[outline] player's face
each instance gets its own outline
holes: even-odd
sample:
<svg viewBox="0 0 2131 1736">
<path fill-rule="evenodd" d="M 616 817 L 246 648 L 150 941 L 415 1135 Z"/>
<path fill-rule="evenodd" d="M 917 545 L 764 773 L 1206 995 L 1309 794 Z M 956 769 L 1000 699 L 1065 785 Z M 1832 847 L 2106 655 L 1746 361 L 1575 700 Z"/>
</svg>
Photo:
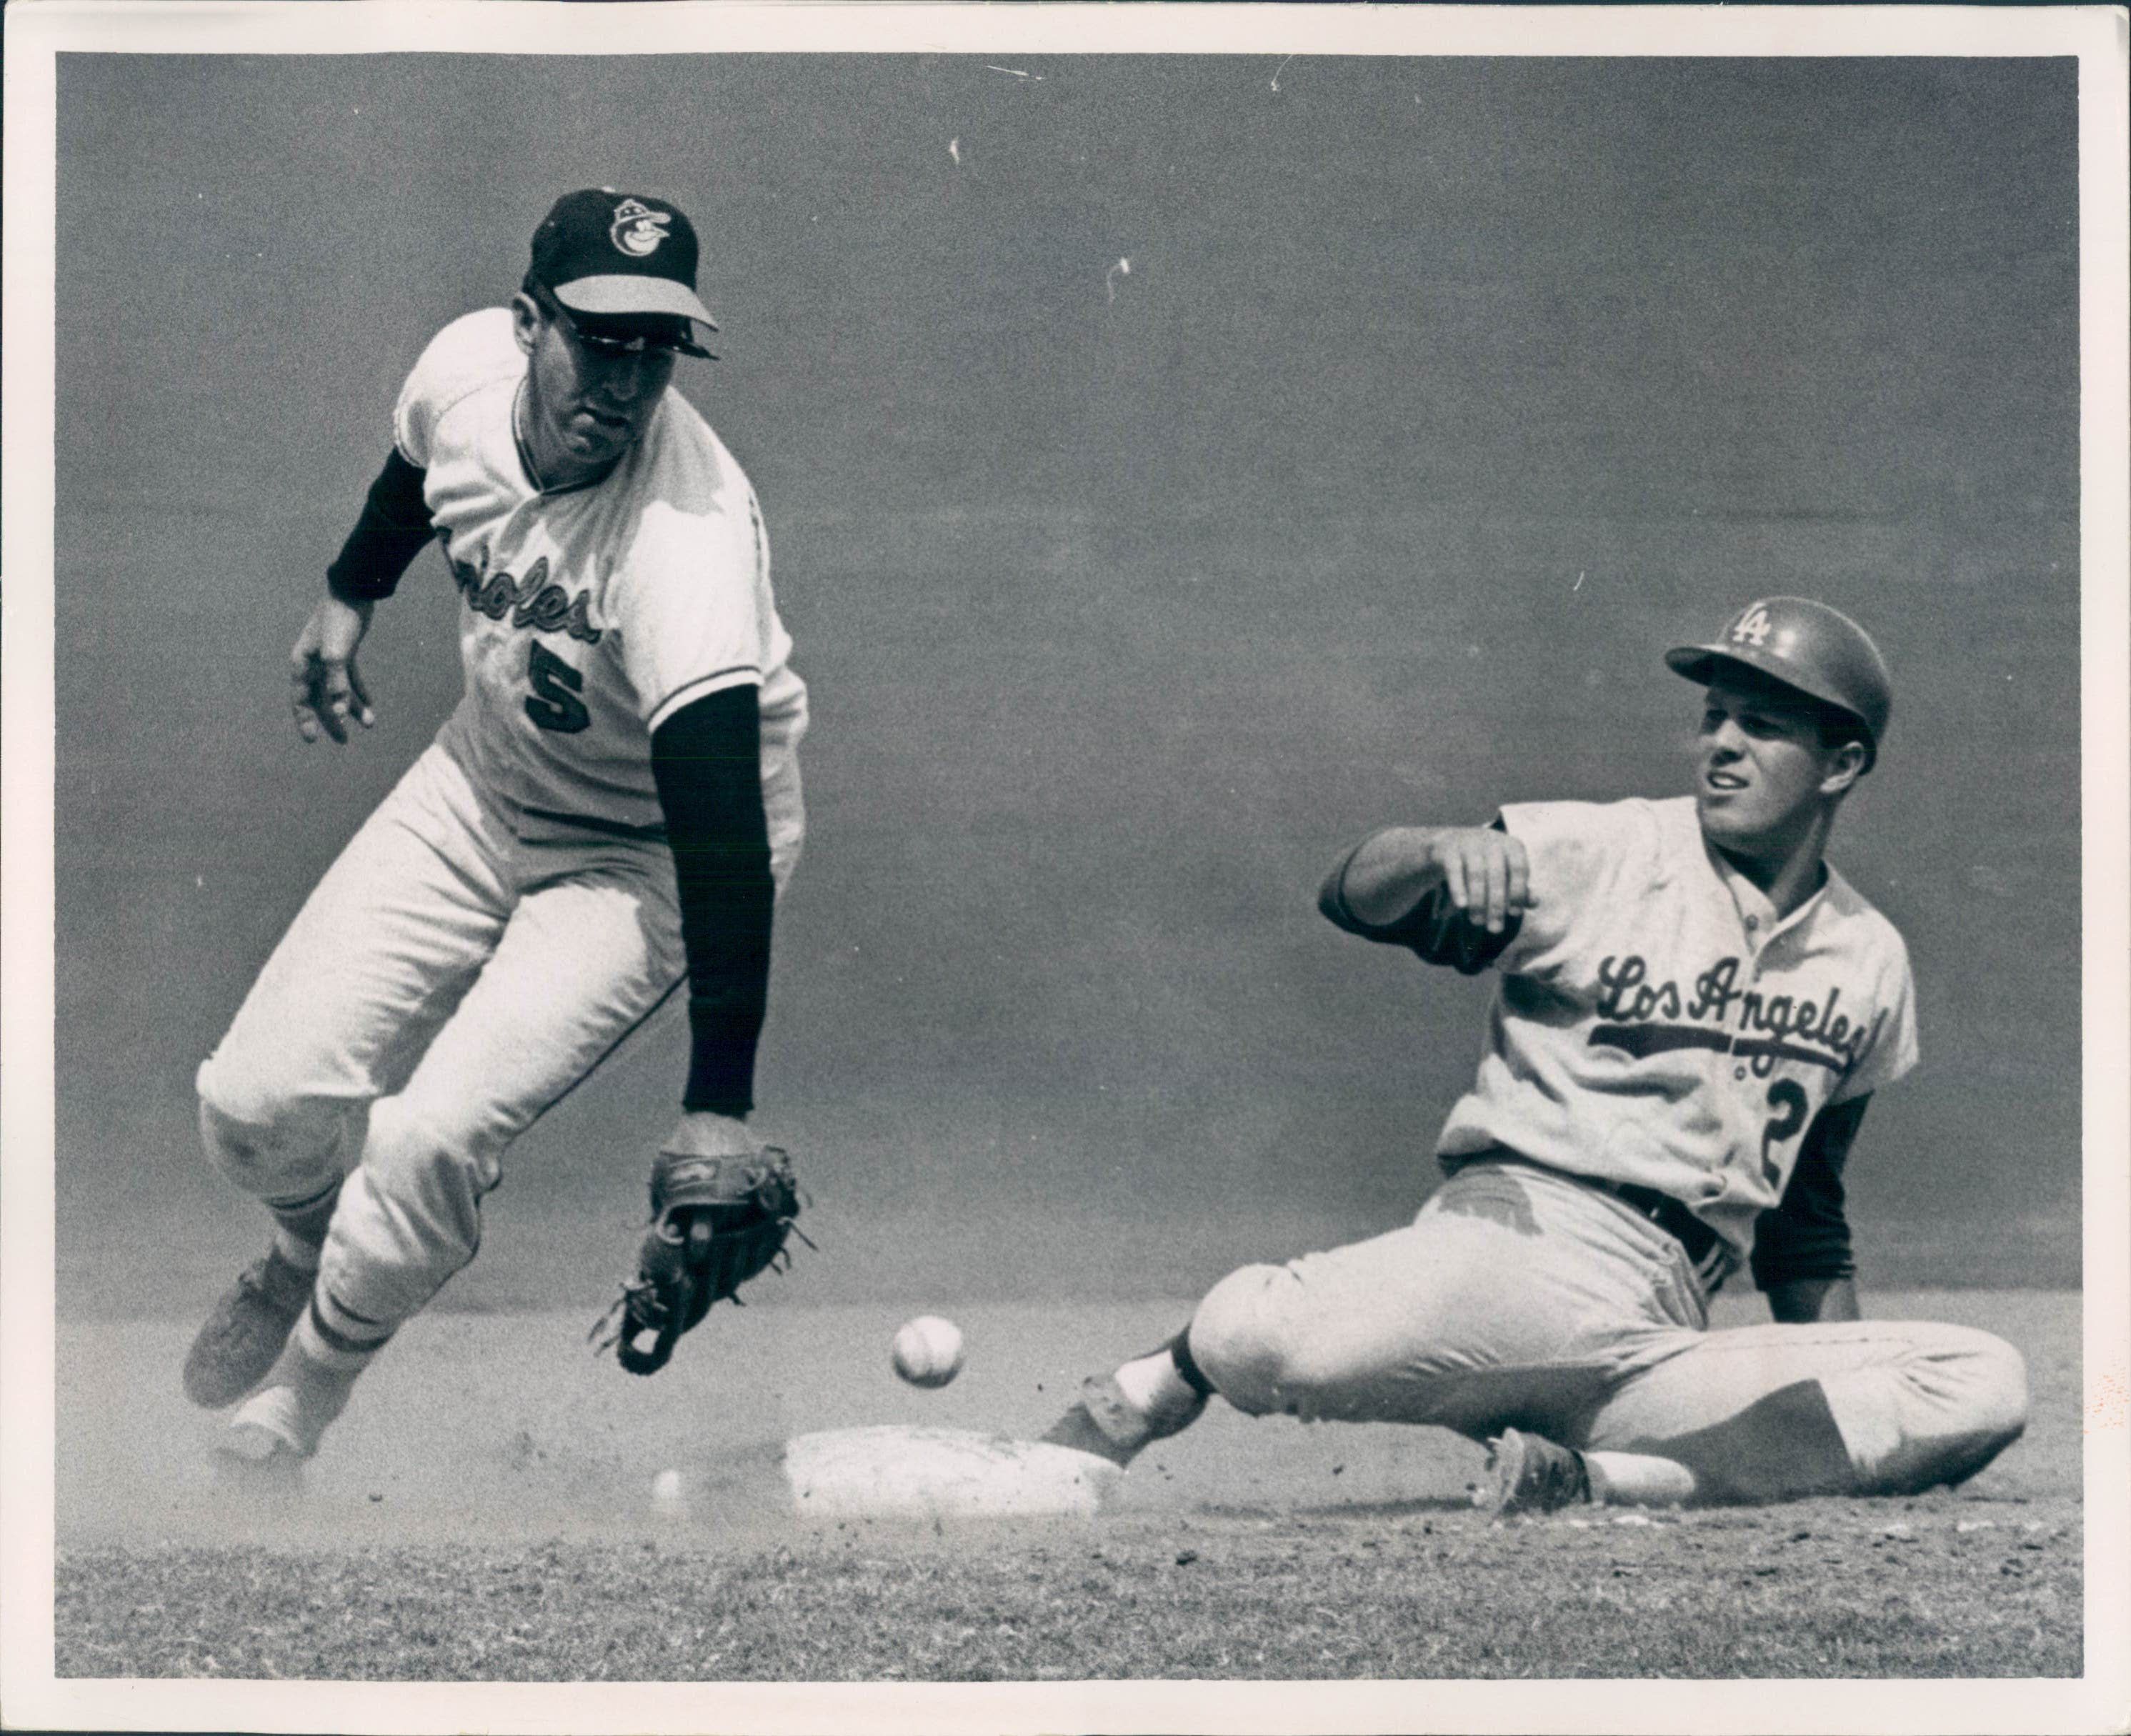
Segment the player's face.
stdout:
<svg viewBox="0 0 2131 1736">
<path fill-rule="evenodd" d="M 1781 691 L 1719 678 L 1708 687 L 1696 744 L 1696 799 L 1702 832 L 1712 844 L 1738 854 L 1759 857 L 1779 856 L 1809 836 L 1826 801 L 1854 782 L 1853 761 L 1861 757 L 1855 749 L 1830 749 L 1823 745 L 1817 720 L 1808 709 L 1785 702 Z"/>
<path fill-rule="evenodd" d="M 579 328 L 567 314 L 549 313 L 526 297 L 520 296 L 519 333 L 529 355 L 528 435 L 534 452 L 544 459 L 558 460 L 574 473 L 591 474 L 618 460 L 643 434 L 673 375 L 674 351 L 658 343 L 620 344 Z"/>
</svg>

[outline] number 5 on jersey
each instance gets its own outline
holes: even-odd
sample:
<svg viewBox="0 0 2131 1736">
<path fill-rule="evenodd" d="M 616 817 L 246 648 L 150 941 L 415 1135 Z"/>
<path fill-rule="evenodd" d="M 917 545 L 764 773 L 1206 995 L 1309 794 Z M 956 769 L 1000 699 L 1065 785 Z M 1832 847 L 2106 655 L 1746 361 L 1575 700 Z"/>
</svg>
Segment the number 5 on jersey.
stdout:
<svg viewBox="0 0 2131 1736">
<path fill-rule="evenodd" d="M 591 719 L 585 706 L 577 696 L 582 689 L 584 675 L 535 640 L 530 643 L 528 680 L 533 692 L 523 701 L 527 715 L 542 729 L 561 733 L 576 733 L 588 728 Z"/>
</svg>

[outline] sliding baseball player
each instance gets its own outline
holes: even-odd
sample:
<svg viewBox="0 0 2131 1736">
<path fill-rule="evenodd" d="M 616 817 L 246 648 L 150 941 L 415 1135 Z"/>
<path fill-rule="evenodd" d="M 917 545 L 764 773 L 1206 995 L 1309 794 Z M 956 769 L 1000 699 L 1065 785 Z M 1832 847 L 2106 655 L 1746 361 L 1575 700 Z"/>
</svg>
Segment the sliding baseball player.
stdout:
<svg viewBox="0 0 2131 1736">
<path fill-rule="evenodd" d="M 1885 664 L 1858 625 L 1820 602 L 1779 596 L 1740 610 L 1712 642 L 1674 648 L 1667 664 L 1704 689 L 1690 793 L 1669 800 L 1512 804 L 1483 827 L 1389 827 L 1343 855 L 1323 885 L 1320 909 L 1342 930 L 1497 982 L 1477 1080 L 1452 1109 L 1437 1147 L 1447 1177 L 1410 1225 L 1355 1244 L 1236 1272 L 1212 1289 L 1173 1342 L 1094 1380 L 1047 1438 L 1118 1462 L 1193 1422 L 1214 1393 L 1249 1414 L 1440 1424 L 1492 1445 L 1484 1502 L 1506 1513 L 1586 1503 L 1760 1502 L 1817 1494 L 1904 1493 L 1971 1476 L 2022 1432 L 2028 1404 L 2022 1358 L 1996 1336 L 1961 1326 L 1860 1318 L 1841 1176 L 1873 1096 L 1916 1063 L 1914 990 L 1901 937 L 1823 856 L 1837 817 L 1878 758 L 1892 703 Z M 1766 1295 L 1773 1324 L 1711 1332 L 1709 1297 L 1742 1267 Z"/>
</svg>

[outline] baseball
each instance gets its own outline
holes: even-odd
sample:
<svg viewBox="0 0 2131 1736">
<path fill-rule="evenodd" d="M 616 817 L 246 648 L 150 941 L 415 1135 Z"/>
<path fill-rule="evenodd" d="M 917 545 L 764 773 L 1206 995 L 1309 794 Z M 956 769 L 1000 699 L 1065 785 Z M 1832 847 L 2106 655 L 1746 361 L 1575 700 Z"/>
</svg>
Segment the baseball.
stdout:
<svg viewBox="0 0 2131 1736">
<path fill-rule="evenodd" d="M 928 1315 L 907 1321 L 895 1333 L 891 1355 L 896 1372 L 905 1382 L 924 1388 L 941 1388 L 954 1379 L 964 1361 L 963 1336 L 959 1328 L 946 1318 Z"/>
<path fill-rule="evenodd" d="M 679 1512 L 686 1504 L 683 1479 L 678 1470 L 671 1468 L 660 1471 L 653 1480 L 651 1495 L 654 1507 L 663 1514 Z"/>
</svg>

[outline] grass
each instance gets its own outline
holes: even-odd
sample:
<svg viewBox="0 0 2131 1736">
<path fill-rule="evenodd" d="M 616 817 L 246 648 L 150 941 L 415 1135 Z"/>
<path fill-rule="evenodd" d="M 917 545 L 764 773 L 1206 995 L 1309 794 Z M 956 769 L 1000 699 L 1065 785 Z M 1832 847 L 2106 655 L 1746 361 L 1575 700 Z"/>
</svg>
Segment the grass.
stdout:
<svg viewBox="0 0 2131 1736">
<path fill-rule="evenodd" d="M 721 1321 L 715 1349 L 643 1383 L 585 1355 L 579 1315 L 424 1316 L 372 1374 L 291 1505 L 261 1508 L 218 1488 L 205 1469 L 215 1419 L 186 1408 L 174 1380 L 189 1322 L 80 1322 L 62 1339 L 55 1665 L 60 1676 L 408 1681 L 887 1681 L 2071 1676 L 2083 1663 L 2079 1298 L 2013 1292 L 1882 1297 L 1889 1313 L 1988 1324 L 2023 1349 L 2035 1396 L 2028 1435 L 1967 1486 L 1912 1500 L 1824 1501 L 1683 1515 L 1585 1514 L 1494 1526 L 1452 1500 L 1479 1465 L 1479 1449 L 1439 1430 L 1249 1420 L 1222 1407 L 1136 1465 L 1113 1508 L 1079 1527 L 801 1527 L 775 1464 L 785 1439 L 863 1419 L 1039 1433 L 1100 1347 L 1156 1342 L 1185 1303 L 1002 1304 L 957 1310 L 979 1353 L 953 1387 L 922 1394 L 897 1383 L 885 1362 L 896 1307 L 747 1309 Z M 682 1470 L 692 1494 L 678 1522 L 645 1499 L 662 1467 Z"/>
<path fill-rule="evenodd" d="M 58 1675 L 405 1681 L 892 1681 L 2076 1676 L 2081 1668 L 2080 1511 L 2070 1498 L 1991 1501 L 1944 1492 L 1911 1501 L 1811 1502 L 1769 1509 L 1651 1516 L 1601 1513 L 1493 1524 L 1471 1511 L 1429 1507 L 1112 1515 L 1087 1527 L 822 1528 L 741 1550 L 661 1542 L 373 1547 L 352 1550 L 104 1545 L 64 1548 L 58 1567 Z"/>
</svg>

